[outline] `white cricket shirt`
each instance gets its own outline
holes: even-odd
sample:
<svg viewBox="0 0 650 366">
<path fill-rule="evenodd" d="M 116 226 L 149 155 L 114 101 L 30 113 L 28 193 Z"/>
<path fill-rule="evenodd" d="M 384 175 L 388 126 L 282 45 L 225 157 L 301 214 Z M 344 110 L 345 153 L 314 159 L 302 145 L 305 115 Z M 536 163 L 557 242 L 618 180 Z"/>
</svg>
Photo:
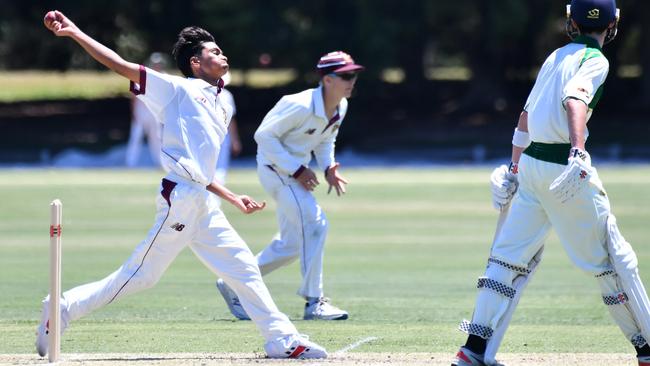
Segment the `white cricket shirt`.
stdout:
<svg viewBox="0 0 650 366">
<path fill-rule="evenodd" d="M 326 116 L 324 105 L 322 86 L 295 94 L 284 96 L 267 114 L 258 128 L 254 136 L 258 145 L 257 154 L 257 163 L 264 165 L 270 165 L 277 171 L 285 175 L 291 175 L 302 166 L 308 167 L 313 152 L 320 169 L 323 171 L 334 163 L 334 150 L 336 137 L 340 126 L 347 111 L 348 104 L 347 99 L 343 98 L 338 107 L 338 119 L 335 115 L 330 121 Z"/>
<path fill-rule="evenodd" d="M 201 79 L 180 77 L 160 73 L 141 66 L 140 83 L 133 86 L 132 90 L 150 109 L 162 126 L 161 164 L 165 170 L 206 186 L 215 180 L 215 173 L 221 144 L 225 137 L 232 114 L 232 109 L 227 103 L 223 103 L 218 96 L 218 88 Z"/>
<path fill-rule="evenodd" d="M 570 143 L 567 114 L 563 103 L 569 98 L 581 100 L 588 105 L 587 121 L 590 118 L 592 111 L 600 97 L 603 85 L 609 71 L 609 63 L 602 53 L 596 40 L 587 36 L 579 36 L 571 43 L 554 51 L 545 61 L 539 73 L 534 86 L 527 100 L 524 110 L 528 112 L 528 128 L 531 141 L 554 144 L 559 143 Z"/>
</svg>

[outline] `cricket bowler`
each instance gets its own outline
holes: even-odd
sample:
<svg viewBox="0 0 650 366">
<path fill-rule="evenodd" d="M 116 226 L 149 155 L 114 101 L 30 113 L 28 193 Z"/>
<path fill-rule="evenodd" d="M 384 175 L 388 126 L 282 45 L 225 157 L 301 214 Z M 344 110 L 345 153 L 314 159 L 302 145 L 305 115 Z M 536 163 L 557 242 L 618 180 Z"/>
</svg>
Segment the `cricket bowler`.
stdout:
<svg viewBox="0 0 650 366">
<path fill-rule="evenodd" d="M 126 61 L 117 54 L 81 31 L 71 20 L 58 11 L 51 11 L 44 17 L 45 26 L 57 36 L 68 37 L 75 41 L 91 56 L 100 63 L 131 81 L 131 91 L 141 99 L 163 125 L 162 133 L 161 162 L 167 174 L 162 180 L 156 200 L 156 212 L 155 221 L 146 238 L 137 246 L 132 254 L 116 271 L 99 281 L 76 287 L 64 293 L 61 302 L 62 331 L 72 322 L 123 297 L 154 287 L 171 263 L 184 248 L 189 247 L 204 265 L 229 284 L 241 300 L 241 304 L 250 316 L 266 341 L 264 348 L 270 358 L 326 358 L 326 350 L 301 335 L 285 315 L 278 310 L 263 281 L 254 256 L 246 244 L 232 227 L 219 207 L 218 196 L 247 215 L 260 210 L 266 206 L 245 195 L 237 195 L 216 181 L 217 158 L 233 111 L 219 96 L 223 83 L 222 77 L 229 69 L 228 60 L 210 33 L 200 27 L 187 27 L 180 32 L 172 53 L 179 69 L 185 77 L 163 74 L 137 64 Z M 42 320 L 37 329 L 36 348 L 40 356 L 47 354 L 48 310 L 47 298 L 43 302 Z"/>
</svg>

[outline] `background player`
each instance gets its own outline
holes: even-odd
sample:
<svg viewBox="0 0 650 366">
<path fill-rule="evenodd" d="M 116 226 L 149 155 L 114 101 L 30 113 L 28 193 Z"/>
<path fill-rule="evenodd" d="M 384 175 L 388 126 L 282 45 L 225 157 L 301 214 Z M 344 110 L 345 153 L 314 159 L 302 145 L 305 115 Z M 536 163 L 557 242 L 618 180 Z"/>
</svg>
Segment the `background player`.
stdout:
<svg viewBox="0 0 650 366">
<path fill-rule="evenodd" d="M 166 75 L 125 60 L 84 33 L 59 11 L 46 14 L 45 24 L 55 35 L 71 37 L 96 60 L 117 73 L 131 80 L 131 90 L 142 98 L 163 125 L 162 163 L 168 174 L 162 181 L 160 194 L 157 198 L 157 211 L 154 225 L 146 238 L 119 269 L 102 280 L 76 287 L 64 293 L 61 302 L 62 331 L 72 320 L 78 319 L 122 297 L 153 287 L 181 250 L 188 246 L 207 267 L 226 281 L 242 299 L 242 304 L 266 340 L 265 351 L 272 358 L 322 358 L 327 356 L 324 349 L 300 335 L 286 316 L 278 311 L 262 279 L 254 257 L 248 247 L 230 225 L 219 207 L 217 195 L 247 214 L 260 210 L 266 206 L 245 195 L 236 195 L 215 181 L 216 161 L 232 112 L 217 96 L 222 85 L 221 78 L 229 68 L 226 57 L 208 32 L 198 27 L 189 27 L 182 30 L 172 52 L 180 70 L 188 78 Z M 36 348 L 41 357 L 47 353 L 48 309 L 47 297 L 43 303 L 43 318 L 37 330 Z"/>
<path fill-rule="evenodd" d="M 126 167 L 135 167 L 139 164 L 143 139 L 146 136 L 147 145 L 149 150 L 151 159 L 156 167 L 161 167 L 160 157 L 161 143 L 161 127 L 160 123 L 142 100 L 134 96 L 131 105 L 131 127 L 126 152 Z M 146 66 L 158 72 L 164 72 L 169 66 L 165 55 L 159 52 L 154 52 L 149 57 L 147 61 Z"/>
<path fill-rule="evenodd" d="M 222 78 L 225 87 L 221 90 L 220 96 L 222 103 L 230 105 L 232 112 L 232 117 L 228 128 L 228 132 L 221 146 L 219 156 L 217 163 L 216 179 L 221 185 L 225 184 L 226 177 L 231 157 L 239 155 L 242 149 L 242 146 L 238 130 L 238 124 L 236 116 L 236 103 L 233 95 L 226 87 L 230 82 L 231 76 L 228 71 Z"/>
<path fill-rule="evenodd" d="M 344 193 L 347 181 L 338 171 L 339 165 L 334 158 L 334 147 L 339 128 L 346 114 L 348 106 L 347 98 L 351 96 L 358 74 L 364 67 L 355 63 L 351 56 L 343 52 L 330 52 L 319 59 L 317 70 L 321 76 L 320 86 L 296 94 L 284 96 L 267 114 L 254 135 L 258 146 L 257 158 L 259 179 L 266 190 L 277 203 L 277 214 L 280 230 L 271 243 L 255 257 L 263 275 L 292 262 L 299 257 L 303 280 L 297 294 L 306 299 L 304 319 L 343 320 L 348 318 L 348 313 L 330 304 L 324 296 L 323 287 L 323 259 L 328 223 L 324 213 L 312 193 L 319 182 L 315 172 L 308 167 L 313 154 L 329 185 L 328 194 L 333 188 L 339 196 Z M 218 280 L 217 286 L 224 297 L 233 315 L 240 319 L 248 318 L 237 297 L 222 280 Z"/>
<path fill-rule="evenodd" d="M 518 278 L 528 278 L 539 260 L 545 239 L 552 225 L 572 261 L 585 272 L 595 277 L 601 288 L 603 299 L 613 318 L 636 349 L 639 365 L 650 365 L 649 326 L 650 309 L 646 293 L 638 275 L 636 257 L 631 247 L 620 234 L 605 191 L 585 149 L 585 143 L 588 135 L 587 122 L 600 96 L 610 67 L 600 48 L 616 36 L 619 13 L 614 0 L 572 0 L 568 13 L 567 30 L 572 42 L 552 53 L 543 65 L 521 115 L 513 139 L 512 162 L 509 169 L 504 166 L 496 169 L 492 177 L 495 204 L 506 210 L 513 196 L 512 207 L 493 245 L 485 274 L 478 282 L 479 292 L 472 321 L 461 324 L 461 329 L 469 333 L 467 341 L 457 354 L 453 365 L 463 366 L 492 364 L 500 338 L 492 339 L 493 334 L 504 332 L 516 304 L 514 300 L 525 284 Z M 518 183 L 518 192 L 513 194 Z"/>
</svg>

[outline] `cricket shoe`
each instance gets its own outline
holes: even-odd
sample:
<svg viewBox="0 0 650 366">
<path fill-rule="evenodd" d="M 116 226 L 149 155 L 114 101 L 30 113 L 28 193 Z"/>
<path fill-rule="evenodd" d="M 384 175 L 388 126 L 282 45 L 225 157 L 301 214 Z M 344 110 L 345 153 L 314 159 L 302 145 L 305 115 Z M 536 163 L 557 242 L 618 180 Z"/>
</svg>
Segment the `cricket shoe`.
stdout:
<svg viewBox="0 0 650 366">
<path fill-rule="evenodd" d="M 316 343 L 309 341 L 308 336 L 304 335 L 295 334 L 272 341 L 267 342 L 264 347 L 269 358 L 280 358 L 303 359 L 318 359 L 327 358 L 328 355 L 325 349 Z"/>
<path fill-rule="evenodd" d="M 451 365 L 454 366 L 488 366 L 483 361 L 483 355 L 478 354 L 471 351 L 465 347 L 461 347 L 457 353 L 454 360 Z"/>
<path fill-rule="evenodd" d="M 650 366 L 650 356 L 638 356 L 638 365 L 641 366 Z"/>
<path fill-rule="evenodd" d="M 330 304 L 328 298 L 322 297 L 315 302 L 311 304 L 307 303 L 305 306 L 304 315 L 304 320 L 343 320 L 348 319 L 348 312 L 338 308 Z"/>
<path fill-rule="evenodd" d="M 229 309 L 233 316 L 240 320 L 250 320 L 250 318 L 246 312 L 241 304 L 237 295 L 222 279 L 218 279 L 216 283 L 217 288 L 223 297 Z"/>
<path fill-rule="evenodd" d="M 49 296 L 42 301 L 42 319 L 36 331 L 36 340 L 35 345 L 39 356 L 43 357 L 47 355 L 49 343 Z M 69 322 L 69 316 L 67 312 L 67 308 L 65 304 L 65 299 L 60 300 L 61 322 L 60 331 L 62 335 L 64 331 L 68 326 Z"/>
</svg>

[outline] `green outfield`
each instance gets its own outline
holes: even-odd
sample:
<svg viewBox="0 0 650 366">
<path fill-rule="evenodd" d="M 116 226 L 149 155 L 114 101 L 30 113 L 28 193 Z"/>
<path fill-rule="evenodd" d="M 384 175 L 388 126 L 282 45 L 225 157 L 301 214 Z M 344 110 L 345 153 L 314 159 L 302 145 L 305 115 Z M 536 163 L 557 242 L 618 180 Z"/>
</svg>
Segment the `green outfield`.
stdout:
<svg viewBox="0 0 650 366">
<path fill-rule="evenodd" d="M 303 302 L 294 294 L 299 284 L 299 269 L 295 263 L 264 278 L 277 304 L 296 324 L 299 329 L 333 352 L 374 336 L 349 352 L 432 352 L 453 354 L 465 338 L 456 328 L 460 320 L 471 316 L 475 295 L 476 279 L 483 271 L 497 216 L 491 206 L 488 182 L 489 168 L 447 168 L 342 170 L 351 182 L 345 197 L 327 196 L 322 186 L 317 193 L 331 223 L 325 258 L 325 291 L 336 305 L 350 311 L 350 320 L 338 322 L 301 321 Z M 153 221 L 154 200 L 162 172 L 115 170 L 0 170 L 0 335 L 0 354 L 34 353 L 34 331 L 40 316 L 40 302 L 48 287 L 49 202 L 56 197 L 63 201 L 63 289 L 96 280 L 116 269 L 145 235 Z M 214 285 L 216 278 L 186 249 L 177 259 L 155 288 L 122 300 L 72 324 L 62 339 L 62 353 L 262 352 L 263 340 L 251 322 L 233 321 Z M 501 351 L 511 353 L 629 353 L 633 350 L 609 317 L 594 280 L 571 265 L 555 236 L 550 236 L 542 265 L 520 304 Z M 650 284 L 650 166 L 609 167 L 599 169 L 623 233 L 637 250 L 644 279 Z M 228 218 L 255 252 L 268 243 L 276 228 L 273 201 L 265 211 L 248 216 L 226 207 Z M 232 170 L 228 178 L 232 190 L 268 200 L 252 170 Z"/>
</svg>

